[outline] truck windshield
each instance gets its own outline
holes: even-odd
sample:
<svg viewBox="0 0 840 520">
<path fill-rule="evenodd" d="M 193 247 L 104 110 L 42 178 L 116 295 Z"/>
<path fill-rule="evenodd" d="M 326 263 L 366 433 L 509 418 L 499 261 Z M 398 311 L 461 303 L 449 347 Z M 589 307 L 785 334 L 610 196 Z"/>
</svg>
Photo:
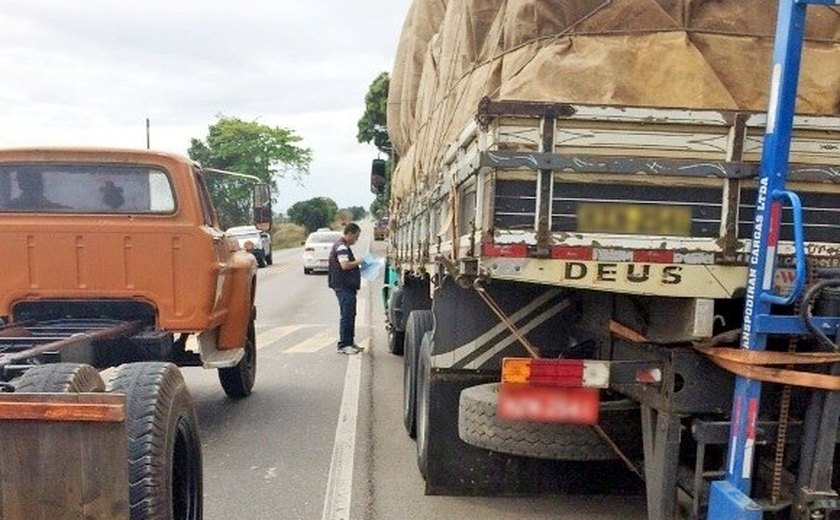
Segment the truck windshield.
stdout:
<svg viewBox="0 0 840 520">
<path fill-rule="evenodd" d="M 144 213 L 161 214 L 175 212 L 175 200 L 170 180 L 167 174 L 158 169 L 126 165 L 78 164 L 0 165 L 0 212 L 98 213 Z"/>
</svg>

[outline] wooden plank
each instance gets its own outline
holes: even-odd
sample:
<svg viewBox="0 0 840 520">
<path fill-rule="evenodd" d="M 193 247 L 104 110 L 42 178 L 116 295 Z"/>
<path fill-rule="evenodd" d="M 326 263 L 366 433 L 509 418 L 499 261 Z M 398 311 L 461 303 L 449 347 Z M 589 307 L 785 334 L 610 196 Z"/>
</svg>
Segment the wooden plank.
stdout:
<svg viewBox="0 0 840 520">
<path fill-rule="evenodd" d="M 103 422 L 122 422 L 125 418 L 124 398 L 120 395 L 100 394 L 23 394 L 13 393 L 0 396 L 0 420 L 66 421 Z"/>
<path fill-rule="evenodd" d="M 126 453 L 127 438 L 124 422 L 94 422 L 55 420 L 0 420 L 0 449 L 4 455 L 0 460 L 0 520 L 128 520 L 128 467 Z M 124 407 L 122 395 L 94 394 L 8 394 L 0 397 L 2 404 L 31 408 L 40 401 L 45 404 L 75 407 L 85 404 L 107 407 Z"/>
<path fill-rule="evenodd" d="M 85 435 L 82 445 L 82 459 L 84 463 L 83 473 L 84 477 L 81 497 L 84 511 L 84 519 L 109 520 L 129 520 L 128 493 L 128 475 L 127 442 L 125 423 L 98 423 L 91 428 L 89 424 L 78 424 L 79 429 L 84 427 Z"/>
</svg>

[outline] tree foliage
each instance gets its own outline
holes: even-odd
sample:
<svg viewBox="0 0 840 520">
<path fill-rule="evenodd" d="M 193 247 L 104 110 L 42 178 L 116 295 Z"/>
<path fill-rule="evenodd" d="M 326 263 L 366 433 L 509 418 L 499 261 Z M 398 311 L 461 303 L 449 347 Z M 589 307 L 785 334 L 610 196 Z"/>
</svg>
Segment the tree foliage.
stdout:
<svg viewBox="0 0 840 520">
<path fill-rule="evenodd" d="M 361 220 L 367 215 L 367 211 L 363 207 L 359 206 L 352 206 L 344 209 L 350 212 L 352 216 L 352 220 Z"/>
<path fill-rule="evenodd" d="M 337 215 L 338 210 L 338 206 L 332 199 L 325 197 L 317 197 L 305 201 L 301 201 L 294 204 L 288 209 L 287 214 L 291 221 L 302 226 L 306 227 L 309 232 L 314 231 L 322 227 L 329 227 Z"/>
<path fill-rule="evenodd" d="M 365 97 L 365 111 L 362 117 L 358 122 L 358 129 L 357 140 L 361 143 L 371 143 L 390 158 L 386 170 L 386 188 L 384 193 L 378 194 L 370 207 L 370 211 L 376 218 L 388 213 L 390 194 L 390 179 L 395 163 L 396 155 L 387 132 L 387 102 L 390 78 L 387 72 L 383 72 L 373 80 Z"/>
<path fill-rule="evenodd" d="M 371 143 L 384 153 L 390 153 L 392 146 L 386 127 L 387 101 L 390 78 L 388 72 L 382 72 L 373 80 L 365 97 L 365 112 L 357 124 L 358 128 L 357 139 L 360 143 Z"/>
<path fill-rule="evenodd" d="M 283 127 L 273 127 L 254 121 L 246 121 L 233 117 L 219 116 L 217 121 L 208 127 L 208 134 L 204 140 L 193 138 L 187 154 L 205 167 L 232 171 L 253 175 L 270 184 L 276 194 L 277 179 L 289 177 L 298 181 L 308 174 L 312 158 L 311 150 L 300 145 L 302 139 L 291 129 Z M 209 174 L 206 180 L 223 228 L 251 223 L 252 182 L 223 175 Z"/>
</svg>

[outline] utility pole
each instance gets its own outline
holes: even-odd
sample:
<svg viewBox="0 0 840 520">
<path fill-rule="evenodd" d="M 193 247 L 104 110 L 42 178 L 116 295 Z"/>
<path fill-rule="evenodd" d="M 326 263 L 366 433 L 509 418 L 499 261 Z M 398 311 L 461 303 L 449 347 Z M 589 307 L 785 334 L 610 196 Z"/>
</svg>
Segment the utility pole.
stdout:
<svg viewBox="0 0 840 520">
<path fill-rule="evenodd" d="M 146 125 L 146 143 L 147 149 L 150 149 L 150 119 L 146 117 L 145 121 Z"/>
</svg>

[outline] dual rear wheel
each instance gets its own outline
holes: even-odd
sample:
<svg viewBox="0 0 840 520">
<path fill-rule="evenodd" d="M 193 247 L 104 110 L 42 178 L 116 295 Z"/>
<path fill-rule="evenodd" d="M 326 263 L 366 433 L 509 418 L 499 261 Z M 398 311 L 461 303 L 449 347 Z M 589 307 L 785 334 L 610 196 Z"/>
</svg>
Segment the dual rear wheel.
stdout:
<svg viewBox="0 0 840 520">
<path fill-rule="evenodd" d="M 125 394 L 130 518 L 134 520 L 201 520 L 203 504 L 202 458 L 197 419 L 192 400 L 178 367 L 169 363 L 151 362 L 125 364 L 117 367 L 106 385 L 94 367 L 82 364 L 62 363 L 35 366 L 24 373 L 15 383 L 16 392 L 112 392 Z"/>
</svg>

